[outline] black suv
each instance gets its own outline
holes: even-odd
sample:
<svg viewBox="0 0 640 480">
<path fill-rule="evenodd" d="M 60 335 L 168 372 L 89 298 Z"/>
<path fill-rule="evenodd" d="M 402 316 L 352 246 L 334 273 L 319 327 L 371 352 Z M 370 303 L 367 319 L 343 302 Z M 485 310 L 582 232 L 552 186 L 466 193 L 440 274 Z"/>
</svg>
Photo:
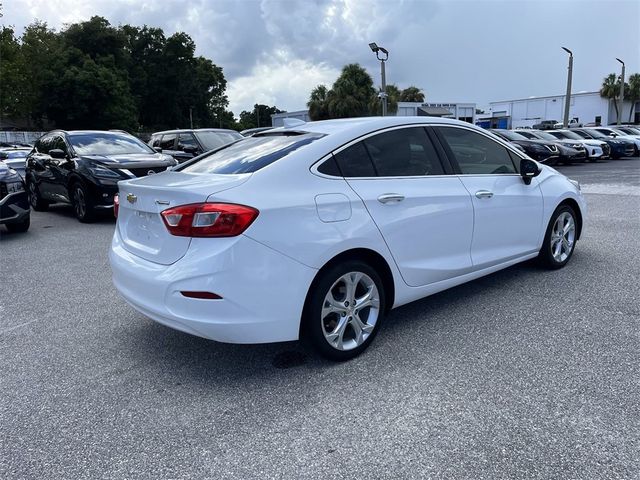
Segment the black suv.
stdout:
<svg viewBox="0 0 640 480">
<path fill-rule="evenodd" d="M 57 130 L 45 134 L 36 142 L 32 151 L 27 157 L 25 177 L 30 204 L 35 211 L 46 211 L 50 203 L 61 202 L 72 204 L 77 218 L 82 222 L 91 222 L 99 211 L 112 209 L 118 181 L 161 172 L 177 164 L 175 160 L 169 156 L 158 153 L 137 138 L 125 133 L 109 131 L 67 131 Z"/>
<path fill-rule="evenodd" d="M 196 129 L 194 130 L 172 130 L 153 133 L 151 138 L 148 144 L 157 151 L 173 156 L 177 161 L 181 163 L 196 156 L 237 140 L 244 138 L 241 134 L 233 130 L 225 129 Z"/>
</svg>

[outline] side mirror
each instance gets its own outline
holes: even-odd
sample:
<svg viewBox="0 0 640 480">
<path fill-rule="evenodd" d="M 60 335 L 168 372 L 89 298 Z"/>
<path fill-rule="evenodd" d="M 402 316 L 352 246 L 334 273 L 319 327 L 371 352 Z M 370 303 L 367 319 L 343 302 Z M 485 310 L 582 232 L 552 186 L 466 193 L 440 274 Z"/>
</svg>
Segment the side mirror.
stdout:
<svg viewBox="0 0 640 480">
<path fill-rule="evenodd" d="M 66 155 L 64 151 L 60 149 L 53 149 L 49 151 L 49 156 L 55 159 L 65 159 L 66 157 Z"/>
<path fill-rule="evenodd" d="M 540 170 L 536 162 L 532 160 L 528 159 L 521 159 L 520 166 L 520 173 L 522 177 L 525 184 L 528 185 L 531 183 L 531 179 L 539 175 L 540 174 Z"/>
</svg>

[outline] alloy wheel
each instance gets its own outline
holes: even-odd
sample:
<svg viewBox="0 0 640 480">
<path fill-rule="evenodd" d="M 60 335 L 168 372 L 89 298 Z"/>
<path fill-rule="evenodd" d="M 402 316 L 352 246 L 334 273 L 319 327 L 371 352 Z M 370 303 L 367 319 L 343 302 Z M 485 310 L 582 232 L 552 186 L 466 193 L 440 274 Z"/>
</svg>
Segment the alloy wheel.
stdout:
<svg viewBox="0 0 640 480">
<path fill-rule="evenodd" d="M 575 240 L 575 221 L 573 217 L 570 213 L 565 211 L 559 215 L 554 224 L 551 235 L 550 243 L 552 256 L 556 262 L 560 263 L 565 262 L 571 253 Z"/>
<path fill-rule="evenodd" d="M 380 296 L 375 283 L 372 278 L 361 272 L 350 272 L 343 275 L 335 281 L 327 293 L 324 299 L 321 316 L 321 327 L 326 340 L 334 349 L 342 351 L 351 350 L 363 344 L 374 330 L 380 311 Z"/>
<path fill-rule="evenodd" d="M 84 218 L 86 213 L 86 202 L 84 192 L 81 186 L 77 185 L 74 189 L 74 209 L 76 214 L 78 218 Z"/>
<path fill-rule="evenodd" d="M 34 209 L 37 208 L 38 204 L 38 199 L 37 195 L 36 186 L 34 182 L 30 181 L 29 183 L 28 181 L 28 196 L 30 204 Z"/>
</svg>

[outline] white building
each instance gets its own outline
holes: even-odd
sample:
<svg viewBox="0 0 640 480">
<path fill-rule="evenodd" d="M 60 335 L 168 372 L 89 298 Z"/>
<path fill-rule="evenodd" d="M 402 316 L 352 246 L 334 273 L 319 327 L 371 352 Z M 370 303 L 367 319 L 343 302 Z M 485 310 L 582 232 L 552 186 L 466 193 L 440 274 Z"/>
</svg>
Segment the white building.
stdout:
<svg viewBox="0 0 640 480">
<path fill-rule="evenodd" d="M 555 120 L 561 123 L 564 113 L 565 95 L 553 95 L 555 96 L 533 97 L 521 99 L 491 102 L 489 112 L 479 117 L 477 123 L 486 128 L 514 128 L 532 126 L 544 120 Z M 569 118 L 576 119 L 583 124 L 608 125 L 617 122 L 616 112 L 613 102 L 603 98 L 597 92 L 581 92 L 572 94 L 570 99 Z M 622 115 L 622 122 L 628 122 L 631 102 L 626 101 L 623 106 Z M 632 122 L 640 123 L 640 113 L 636 107 L 635 116 L 631 118 Z M 635 102 L 638 108 L 640 102 Z"/>
<path fill-rule="evenodd" d="M 311 121 L 308 110 L 299 110 L 301 111 L 287 112 L 279 113 L 271 115 L 272 125 L 274 127 L 280 127 L 284 125 L 284 118 L 293 118 L 301 120 L 305 122 Z"/>
<path fill-rule="evenodd" d="M 457 119 L 471 123 L 475 123 L 475 119 L 476 103 L 429 102 L 427 103 L 421 102 L 398 102 L 397 116 L 433 116 Z"/>
</svg>

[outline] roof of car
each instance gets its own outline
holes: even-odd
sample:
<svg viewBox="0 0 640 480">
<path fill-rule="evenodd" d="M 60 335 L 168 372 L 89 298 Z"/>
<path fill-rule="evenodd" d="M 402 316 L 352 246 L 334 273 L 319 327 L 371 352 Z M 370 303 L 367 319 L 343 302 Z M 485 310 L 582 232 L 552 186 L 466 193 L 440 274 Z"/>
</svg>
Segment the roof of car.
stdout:
<svg viewBox="0 0 640 480">
<path fill-rule="evenodd" d="M 321 133 L 326 135 L 330 135 L 336 133 L 341 133 L 347 130 L 355 133 L 357 131 L 374 131 L 379 129 L 397 126 L 416 124 L 432 124 L 455 125 L 461 125 L 482 130 L 470 123 L 452 119 L 438 117 L 416 116 L 388 116 L 386 117 L 364 117 L 324 120 L 297 124 L 291 127 L 281 127 L 275 128 L 265 133 L 285 131 L 297 131 L 315 133 Z"/>
<path fill-rule="evenodd" d="M 230 132 L 235 133 L 239 133 L 234 130 L 230 129 L 212 128 L 201 128 L 199 129 L 177 129 L 155 132 L 151 135 L 168 134 L 174 133 L 199 132 L 215 132 L 228 133 Z"/>
</svg>

